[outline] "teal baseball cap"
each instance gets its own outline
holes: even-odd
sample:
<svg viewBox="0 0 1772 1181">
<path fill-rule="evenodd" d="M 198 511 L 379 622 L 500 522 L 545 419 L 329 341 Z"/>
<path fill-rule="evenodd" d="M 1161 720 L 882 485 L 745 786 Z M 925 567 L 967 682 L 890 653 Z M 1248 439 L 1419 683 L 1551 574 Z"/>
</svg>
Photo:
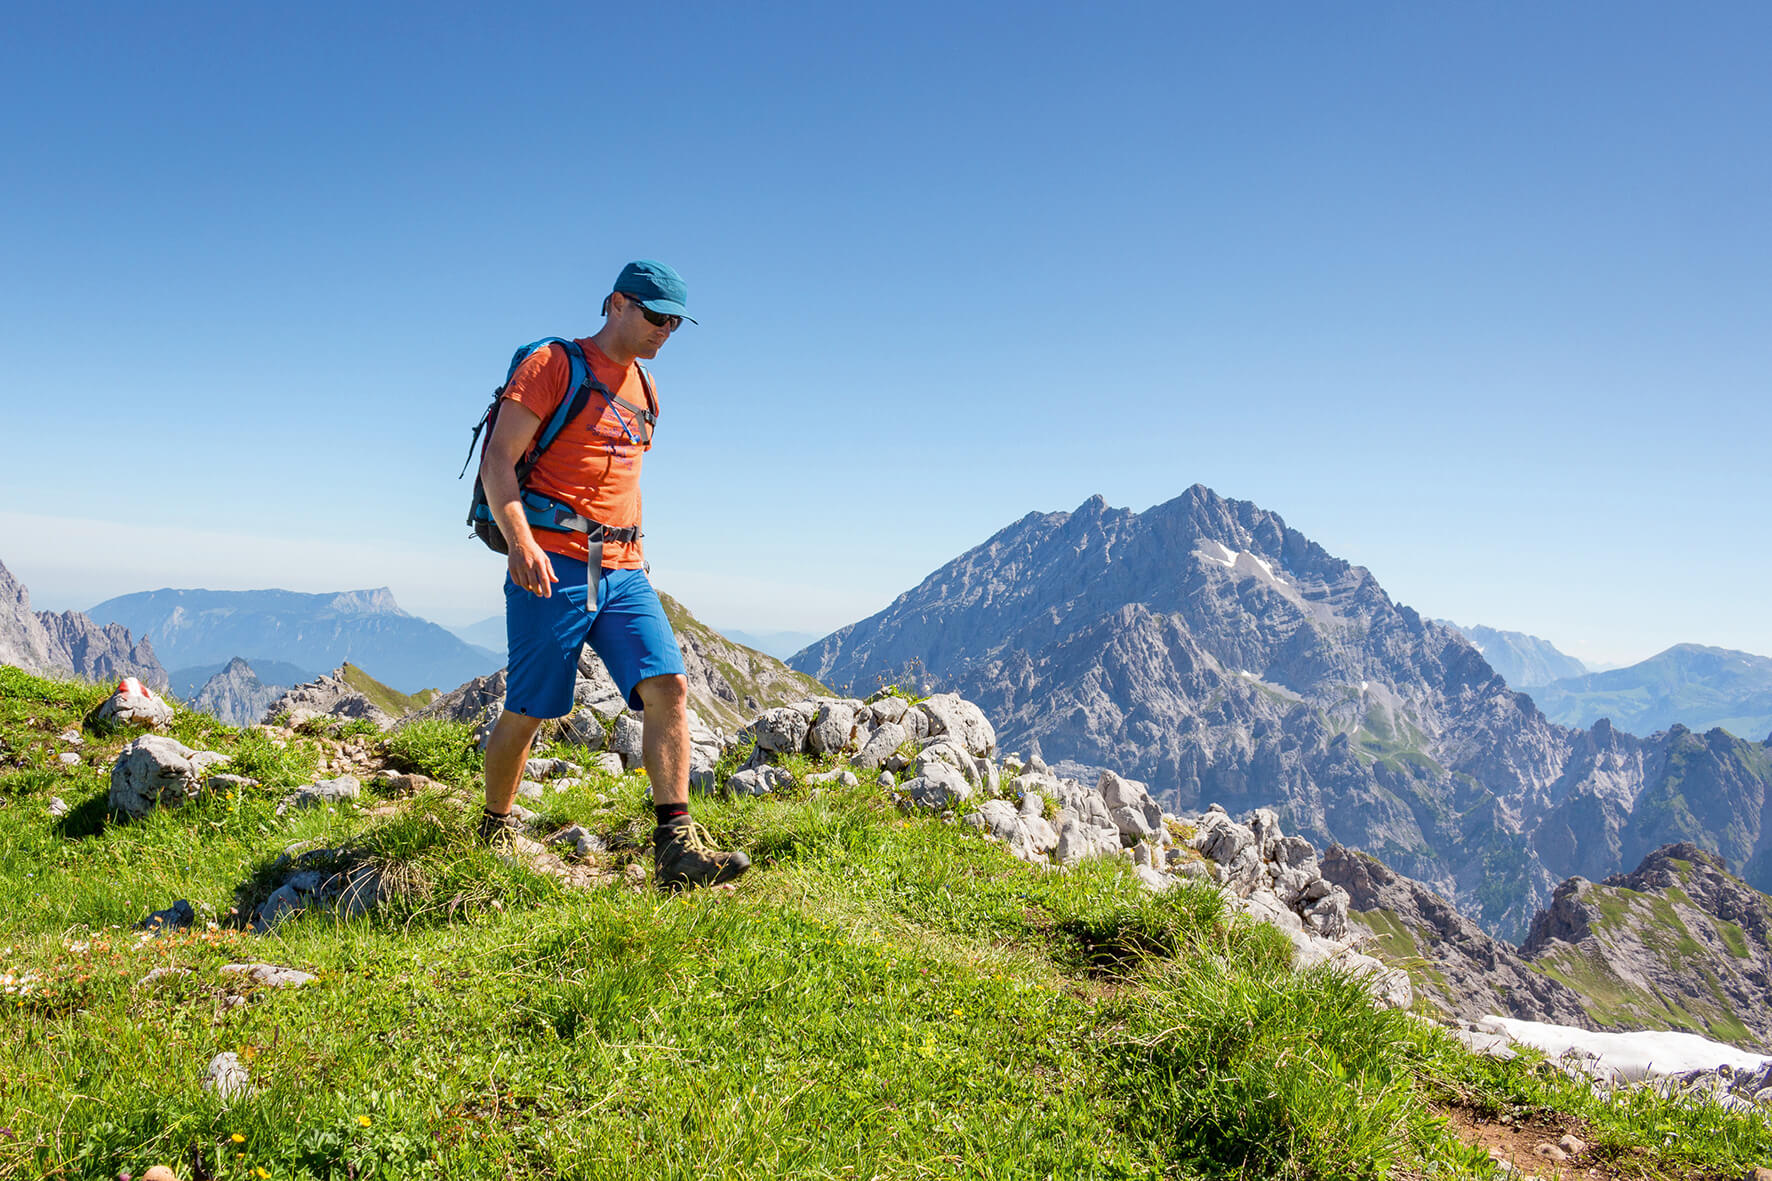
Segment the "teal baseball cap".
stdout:
<svg viewBox="0 0 1772 1181">
<path fill-rule="evenodd" d="M 687 287 L 681 276 L 669 265 L 653 260 L 636 260 L 623 267 L 611 291 L 636 298 L 647 309 L 664 315 L 677 315 L 692 323 L 698 323 L 687 315 L 686 304 Z"/>
</svg>

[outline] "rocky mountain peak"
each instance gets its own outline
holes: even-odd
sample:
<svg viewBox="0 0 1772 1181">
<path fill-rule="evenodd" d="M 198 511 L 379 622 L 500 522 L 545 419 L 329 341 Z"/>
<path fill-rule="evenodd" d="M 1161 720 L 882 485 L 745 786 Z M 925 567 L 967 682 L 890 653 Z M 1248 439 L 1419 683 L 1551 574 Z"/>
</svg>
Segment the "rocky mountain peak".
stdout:
<svg viewBox="0 0 1772 1181">
<path fill-rule="evenodd" d="M 1772 882 L 1772 827 L 1759 806 L 1772 782 L 1767 751 L 1720 734 L 1702 743 L 1678 729 L 1645 741 L 1607 727 L 1588 735 L 1551 724 L 1527 695 L 1512 691 L 1468 638 L 1392 599 L 1368 571 L 1326 552 L 1271 511 L 1198 485 L 1139 514 L 1092 497 L 1074 511 L 1027 515 L 934 572 L 883 610 L 800 651 L 789 663 L 841 692 L 865 694 L 886 683 L 957 692 L 981 705 L 1012 748 L 1040 742 L 1046 758 L 1072 775 L 1116 767 L 1147 781 L 1166 805 L 1180 811 L 1217 799 L 1232 808 L 1276 807 L 1308 840 L 1362 846 L 1456 902 L 1493 934 L 1519 938 L 1557 881 L 1571 874 L 1602 877 L 1668 839 L 1699 839 Z"/>
<path fill-rule="evenodd" d="M 101 626 L 84 613 L 32 611 L 28 590 L 0 563 L 0 662 L 37 673 L 71 675 L 90 681 L 107 681 L 131 674 L 156 690 L 165 690 L 170 678 L 159 662 L 146 636 L 135 642 L 128 628 L 115 624 Z"/>
<path fill-rule="evenodd" d="M 340 592 L 331 598 L 330 605 L 333 610 L 347 614 L 391 614 L 403 616 L 408 615 L 398 605 L 389 587 Z"/>
</svg>

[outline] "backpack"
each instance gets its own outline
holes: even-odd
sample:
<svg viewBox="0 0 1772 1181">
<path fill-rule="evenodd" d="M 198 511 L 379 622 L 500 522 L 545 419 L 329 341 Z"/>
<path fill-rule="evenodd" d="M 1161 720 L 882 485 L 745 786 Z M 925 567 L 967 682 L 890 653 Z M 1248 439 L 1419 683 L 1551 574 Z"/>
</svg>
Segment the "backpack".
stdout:
<svg viewBox="0 0 1772 1181">
<path fill-rule="evenodd" d="M 468 454 L 458 478 L 462 478 L 479 444 L 481 457 L 489 444 L 507 386 L 521 363 L 539 348 L 557 344 L 563 348 L 570 362 L 569 396 L 563 398 L 515 468 L 526 519 L 533 530 L 585 533 L 588 545 L 607 541 L 630 542 L 641 536 L 638 525 L 619 528 L 586 519 L 571 506 L 529 489 L 526 483 L 541 455 L 586 405 L 593 392 L 599 394 L 614 408 L 629 439 L 642 447 L 649 446 L 657 416 L 657 404 L 651 380 L 644 367 L 637 366 L 649 406 L 640 408 L 614 394 L 595 375 L 576 340 L 548 337 L 525 345 L 514 353 L 504 383 L 495 390 L 491 403 L 474 428 Z M 508 554 L 508 545 L 491 511 L 481 479 L 477 473 L 467 523 L 484 545 L 500 554 Z M 631 412 L 636 433 L 621 409 Z"/>
</svg>

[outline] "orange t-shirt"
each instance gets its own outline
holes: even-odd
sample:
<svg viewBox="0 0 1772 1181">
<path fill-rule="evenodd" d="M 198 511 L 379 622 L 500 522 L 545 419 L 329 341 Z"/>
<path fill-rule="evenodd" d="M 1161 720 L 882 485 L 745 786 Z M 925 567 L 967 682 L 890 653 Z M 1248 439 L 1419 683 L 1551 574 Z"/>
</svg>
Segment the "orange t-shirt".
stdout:
<svg viewBox="0 0 1772 1181">
<path fill-rule="evenodd" d="M 583 517 L 613 527 L 639 526 L 641 519 L 640 477 L 643 453 L 651 447 L 649 437 L 638 417 L 592 390 L 586 405 L 551 444 L 530 474 L 527 487 L 570 505 Z M 571 365 L 564 348 L 551 344 L 530 354 L 510 378 L 504 395 L 539 416 L 544 426 L 569 391 Z M 649 405 L 637 365 L 619 366 L 586 338 L 577 340 L 593 373 L 612 393 L 635 406 Z M 585 534 L 535 529 L 536 542 L 548 552 L 588 561 Z M 600 565 L 614 569 L 639 569 L 644 563 L 639 539 L 632 542 L 605 541 Z"/>
</svg>

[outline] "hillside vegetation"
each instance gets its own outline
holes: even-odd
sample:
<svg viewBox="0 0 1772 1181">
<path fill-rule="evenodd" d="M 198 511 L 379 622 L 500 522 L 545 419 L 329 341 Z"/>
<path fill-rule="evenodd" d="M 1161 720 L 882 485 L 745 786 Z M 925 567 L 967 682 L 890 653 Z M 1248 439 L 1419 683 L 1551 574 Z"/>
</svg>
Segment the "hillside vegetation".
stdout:
<svg viewBox="0 0 1772 1181">
<path fill-rule="evenodd" d="M 410 694 L 404 694 L 378 681 L 356 665 L 346 662 L 341 667 L 341 679 L 353 689 L 363 694 L 373 704 L 393 717 L 399 717 L 419 709 L 428 704 L 438 696 L 440 691 L 433 688 Z"/>
<path fill-rule="evenodd" d="M 610 885 L 581 890 L 487 853 L 470 839 L 477 758 L 467 728 L 433 720 L 389 736 L 235 729 L 181 710 L 173 736 L 225 754 L 260 786 L 215 787 L 133 823 L 107 813 L 108 770 L 129 735 L 86 730 L 81 746 L 64 740 L 106 691 L 0 672 L 0 912 L 6 915 L 0 1043 L 0 1177 L 112 1178 L 164 1162 L 183 1178 L 552 1177 L 1440 1177 L 1501 1175 L 1456 1129 L 1479 1117 L 1578 1130 L 1593 1144 L 1583 1163 L 1610 1177 L 1737 1177 L 1772 1155 L 1765 1122 L 1633 1091 L 1611 1103 L 1528 1055 L 1507 1063 L 1469 1056 L 1430 1022 L 1375 1006 L 1359 985 L 1324 968 L 1295 974 L 1278 932 L 1227 915 L 1207 887 L 1148 893 L 1113 859 L 1058 872 L 1021 863 L 965 826 L 899 812 L 876 787 L 807 787 L 810 762 L 789 761 L 797 785 L 770 799 L 698 799 L 697 813 L 719 839 L 747 847 L 758 865 L 735 891 L 663 896 L 644 883 L 651 819 L 643 775 L 592 775 L 535 803 L 549 824 L 581 823 L 601 838 Z M 375 911 L 350 919 L 310 912 L 255 936 L 237 925 L 291 852 L 345 846 L 374 862 L 391 888 Z M 413 794 L 277 813 L 284 795 L 358 753 L 438 780 Z M 205 1067 L 222 1051 L 237 1053 L 251 1084 L 228 1100 L 203 1087 Z M 131 925 L 182 897 L 199 910 L 191 929 L 153 937 Z M 276 989 L 219 969 L 262 961 L 314 974 L 304 987 Z"/>
</svg>

